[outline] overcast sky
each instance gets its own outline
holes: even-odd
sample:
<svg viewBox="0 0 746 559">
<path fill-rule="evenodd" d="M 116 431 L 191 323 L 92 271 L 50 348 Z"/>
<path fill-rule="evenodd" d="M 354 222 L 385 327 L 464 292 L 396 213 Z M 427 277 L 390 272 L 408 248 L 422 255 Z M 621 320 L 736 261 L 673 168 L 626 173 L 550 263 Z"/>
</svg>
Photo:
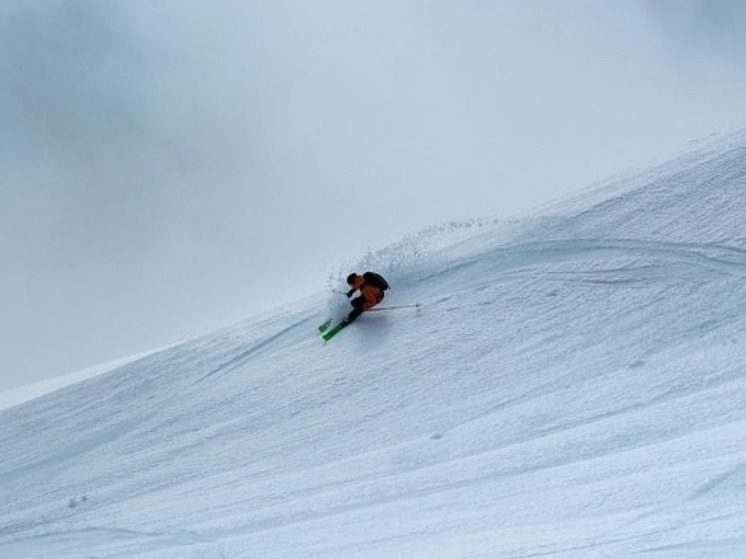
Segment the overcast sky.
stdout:
<svg viewBox="0 0 746 559">
<path fill-rule="evenodd" d="M 432 224 L 484 216 L 512 216 L 633 166 L 685 149 L 690 141 L 746 123 L 746 4 L 736 0 L 312 0 L 149 0 L 9 0 L 0 6 L 0 389 L 28 383 L 197 335 L 324 289 L 328 275 L 365 253 Z"/>
</svg>

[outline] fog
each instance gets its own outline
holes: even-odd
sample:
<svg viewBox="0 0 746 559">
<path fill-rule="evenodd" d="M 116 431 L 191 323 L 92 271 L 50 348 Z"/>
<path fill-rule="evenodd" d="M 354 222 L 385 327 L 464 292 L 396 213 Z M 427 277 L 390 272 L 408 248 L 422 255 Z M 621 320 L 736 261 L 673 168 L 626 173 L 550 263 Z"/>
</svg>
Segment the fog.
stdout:
<svg viewBox="0 0 746 559">
<path fill-rule="evenodd" d="M 327 278 L 366 252 L 435 223 L 486 216 L 511 217 L 623 170 L 684 150 L 691 141 L 746 123 L 746 9 L 732 1 L 451 0 L 317 1 L 177 1 L 17 0 L 0 6 L 0 390 L 185 339 L 324 290 Z"/>
</svg>

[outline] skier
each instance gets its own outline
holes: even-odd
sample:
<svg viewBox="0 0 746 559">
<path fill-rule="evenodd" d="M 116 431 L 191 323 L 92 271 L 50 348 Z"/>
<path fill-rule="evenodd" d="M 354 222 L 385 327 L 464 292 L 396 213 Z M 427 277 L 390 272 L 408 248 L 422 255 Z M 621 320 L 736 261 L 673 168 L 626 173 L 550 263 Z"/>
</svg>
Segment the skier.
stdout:
<svg viewBox="0 0 746 559">
<path fill-rule="evenodd" d="M 346 281 L 350 288 L 346 295 L 350 299 L 357 291 L 361 294 L 350 301 L 353 309 L 342 322 L 349 324 L 359 317 L 363 312 L 369 310 L 381 302 L 384 298 L 384 291 L 389 289 L 389 285 L 381 275 L 374 272 L 369 271 L 362 274 L 352 273 L 348 276 Z"/>
</svg>

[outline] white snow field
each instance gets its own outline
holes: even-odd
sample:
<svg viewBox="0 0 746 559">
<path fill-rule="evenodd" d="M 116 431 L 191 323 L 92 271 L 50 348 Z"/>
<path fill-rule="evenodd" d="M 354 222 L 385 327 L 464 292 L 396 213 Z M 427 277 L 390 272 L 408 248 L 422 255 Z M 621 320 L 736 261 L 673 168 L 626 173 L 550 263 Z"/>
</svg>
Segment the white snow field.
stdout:
<svg viewBox="0 0 746 559">
<path fill-rule="evenodd" d="M 421 309 L 369 313 L 324 346 L 315 328 L 327 315 L 325 295 L 135 360 L 111 371 L 0 412 L 0 556 L 4 559 L 130 558 L 143 559 L 401 559 L 612 558 L 673 559 L 746 557 L 746 131 L 740 131 L 668 163 L 553 208 L 549 215 L 475 230 L 472 237 L 428 254 L 417 250 L 418 236 L 373 255 L 359 265 L 383 272 L 394 286 L 383 306 L 422 302 Z"/>
</svg>

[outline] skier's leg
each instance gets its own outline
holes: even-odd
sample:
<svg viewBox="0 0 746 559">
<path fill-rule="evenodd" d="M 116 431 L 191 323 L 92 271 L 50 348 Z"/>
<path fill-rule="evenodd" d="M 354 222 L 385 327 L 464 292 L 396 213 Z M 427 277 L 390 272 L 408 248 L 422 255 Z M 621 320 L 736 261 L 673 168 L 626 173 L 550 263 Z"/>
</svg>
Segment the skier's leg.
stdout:
<svg viewBox="0 0 746 559">
<path fill-rule="evenodd" d="M 363 313 L 363 309 L 356 308 L 351 311 L 347 316 L 344 321 L 349 324 L 355 320 Z"/>
<path fill-rule="evenodd" d="M 364 297 L 360 296 L 352 300 L 351 304 L 354 308 L 348 315 L 345 319 L 345 323 L 350 323 L 359 317 L 362 313 L 364 309 L 365 301 Z"/>
</svg>

